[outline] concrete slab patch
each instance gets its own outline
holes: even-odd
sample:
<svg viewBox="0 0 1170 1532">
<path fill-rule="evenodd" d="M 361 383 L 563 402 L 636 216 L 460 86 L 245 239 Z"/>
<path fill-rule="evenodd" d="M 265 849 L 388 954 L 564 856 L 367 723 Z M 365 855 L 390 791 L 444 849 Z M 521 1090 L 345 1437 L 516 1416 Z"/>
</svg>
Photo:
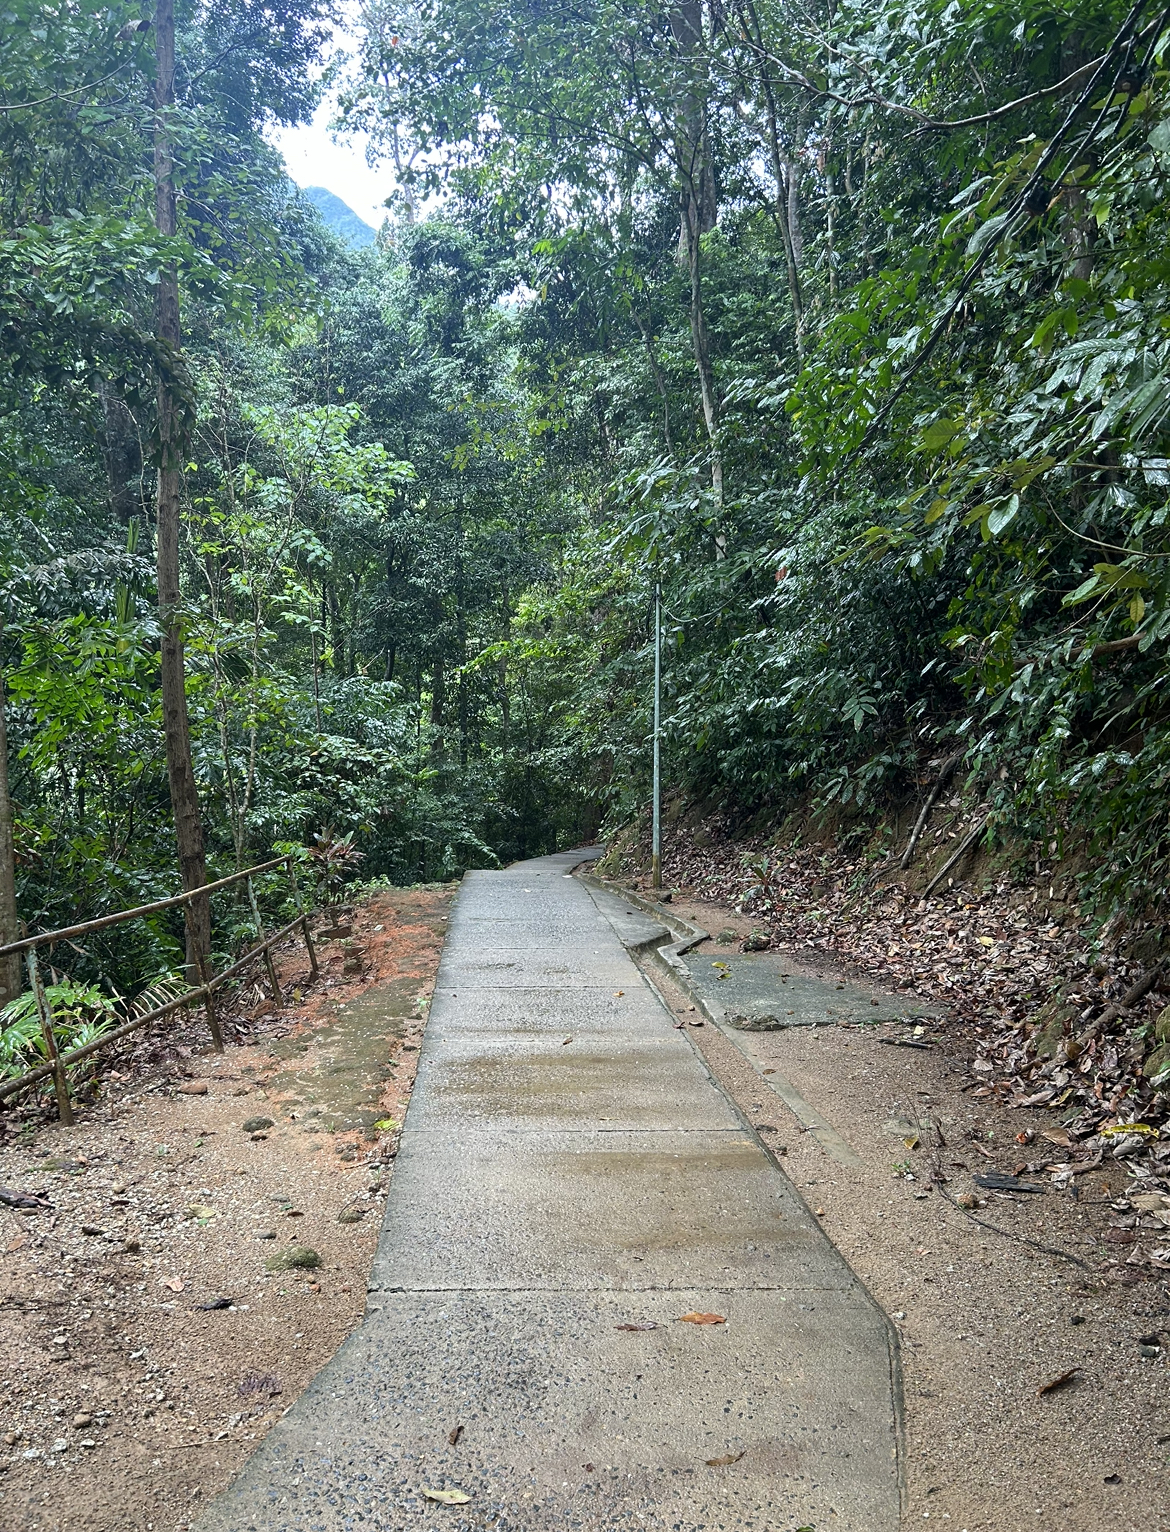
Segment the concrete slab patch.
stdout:
<svg viewBox="0 0 1170 1532">
<path fill-rule="evenodd" d="M 682 959 L 691 982 L 716 1017 L 741 1030 L 774 1030 L 789 1026 L 873 1023 L 938 1015 L 937 1008 L 914 999 L 892 996 L 854 984 L 821 980 L 791 973 L 782 954 L 729 952 L 714 958 L 707 951 L 689 953 Z"/>
</svg>

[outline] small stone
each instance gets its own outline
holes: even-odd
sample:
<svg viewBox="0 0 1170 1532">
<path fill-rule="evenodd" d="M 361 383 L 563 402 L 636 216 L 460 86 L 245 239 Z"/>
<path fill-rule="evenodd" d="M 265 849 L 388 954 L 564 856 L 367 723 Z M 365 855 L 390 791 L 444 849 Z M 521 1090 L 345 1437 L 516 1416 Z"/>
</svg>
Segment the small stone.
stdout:
<svg viewBox="0 0 1170 1532">
<path fill-rule="evenodd" d="M 206 1095 L 209 1089 L 208 1082 L 204 1080 L 189 1080 L 180 1084 L 177 1089 L 179 1094 L 192 1095 Z"/>
<path fill-rule="evenodd" d="M 127 1237 L 123 1243 L 123 1251 L 127 1253 L 136 1253 L 140 1251 L 140 1242 L 138 1238 L 134 1237 Z"/>
<path fill-rule="evenodd" d="M 276 1232 L 271 1230 L 261 1231 L 256 1237 L 259 1241 L 266 1241 L 275 1240 L 277 1236 Z"/>
<path fill-rule="evenodd" d="M 350 1207 L 342 1210 L 338 1216 L 338 1222 L 342 1224 L 355 1224 L 361 1221 L 366 1215 L 366 1209 L 354 1207 Z"/>
<path fill-rule="evenodd" d="M 266 1261 L 265 1269 L 272 1272 L 297 1269 L 313 1269 L 321 1265 L 321 1258 L 317 1252 L 309 1247 L 296 1245 L 275 1254 Z"/>
<path fill-rule="evenodd" d="M 66 1451 L 69 1445 L 67 1439 L 63 1438 L 59 1438 L 54 1441 L 51 1451 L 56 1452 L 62 1452 Z"/>
<path fill-rule="evenodd" d="M 69 1342 L 67 1336 L 63 1334 L 57 1334 L 52 1339 L 52 1344 L 56 1346 L 67 1346 Z"/>
<path fill-rule="evenodd" d="M 100 1236 L 105 1232 L 102 1228 L 89 1224 L 83 1224 L 81 1227 L 82 1234 L 86 1236 Z"/>
<path fill-rule="evenodd" d="M 84 1429 L 92 1424 L 92 1415 L 84 1411 L 75 1415 L 73 1419 L 72 1424 L 75 1429 Z"/>
<path fill-rule="evenodd" d="M 251 1134 L 256 1134 L 275 1126 L 273 1119 L 265 1117 L 254 1117 L 246 1120 L 242 1125 L 242 1131 Z"/>
<path fill-rule="evenodd" d="M 9 1446 L 15 1445 L 22 1439 L 23 1433 L 19 1428 L 8 1431 L 5 1435 L 4 1440 L 5 1444 Z"/>
<path fill-rule="evenodd" d="M 79 1444 L 83 1449 L 92 1450 L 96 1447 L 96 1442 L 92 1439 L 86 1438 L 81 1440 Z"/>
</svg>

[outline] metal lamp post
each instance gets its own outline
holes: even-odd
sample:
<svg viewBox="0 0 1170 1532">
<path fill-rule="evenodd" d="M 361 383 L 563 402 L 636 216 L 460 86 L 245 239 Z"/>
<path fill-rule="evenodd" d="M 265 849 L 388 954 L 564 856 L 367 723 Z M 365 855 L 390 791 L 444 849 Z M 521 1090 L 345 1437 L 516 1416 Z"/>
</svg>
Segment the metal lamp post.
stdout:
<svg viewBox="0 0 1170 1532">
<path fill-rule="evenodd" d="M 661 863 L 661 786 L 660 763 L 661 715 L 661 597 L 660 584 L 656 579 L 655 597 L 653 735 L 652 800 L 652 858 L 651 879 L 653 888 L 658 889 L 662 888 Z"/>
</svg>

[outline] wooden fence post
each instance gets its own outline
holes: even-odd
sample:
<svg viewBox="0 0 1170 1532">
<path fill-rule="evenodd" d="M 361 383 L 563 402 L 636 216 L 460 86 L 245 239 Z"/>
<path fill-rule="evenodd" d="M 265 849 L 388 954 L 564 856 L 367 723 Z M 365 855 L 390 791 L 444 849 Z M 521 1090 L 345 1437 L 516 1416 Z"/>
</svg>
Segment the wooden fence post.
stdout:
<svg viewBox="0 0 1170 1532">
<path fill-rule="evenodd" d="M 287 864 L 287 868 L 295 905 L 301 917 L 302 929 L 309 958 L 313 978 L 319 977 L 319 967 L 309 922 L 300 893 L 293 860 L 290 855 Z"/>
<path fill-rule="evenodd" d="M 52 1015 L 45 991 L 34 949 L 30 947 L 26 954 L 27 969 L 45 1044 L 47 1059 L 53 1069 L 53 1077 L 60 1121 L 66 1125 L 73 1125 L 74 1117 L 68 1087 L 66 1070 L 61 1061 L 52 1024 Z"/>
<path fill-rule="evenodd" d="M 264 942 L 265 935 L 252 880 L 250 876 L 246 881 L 247 894 L 254 922 L 257 942 Z M 263 954 L 274 1002 L 279 1007 L 281 1003 L 281 991 L 270 948 L 266 948 Z"/>
</svg>

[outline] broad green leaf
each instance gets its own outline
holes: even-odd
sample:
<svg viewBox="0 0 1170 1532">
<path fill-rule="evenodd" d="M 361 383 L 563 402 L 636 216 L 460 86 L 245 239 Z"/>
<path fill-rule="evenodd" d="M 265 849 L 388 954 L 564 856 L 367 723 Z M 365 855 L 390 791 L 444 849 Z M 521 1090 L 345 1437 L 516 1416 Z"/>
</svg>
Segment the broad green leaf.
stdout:
<svg viewBox="0 0 1170 1532">
<path fill-rule="evenodd" d="M 1015 493 L 989 511 L 987 518 L 988 533 L 993 537 L 997 536 L 1010 525 L 1017 515 L 1020 504 L 1019 496 Z"/>
<path fill-rule="evenodd" d="M 941 419 L 934 422 L 923 431 L 922 438 L 922 445 L 925 450 L 932 452 L 938 451 L 949 445 L 960 429 L 959 423 L 948 419 Z"/>
</svg>

